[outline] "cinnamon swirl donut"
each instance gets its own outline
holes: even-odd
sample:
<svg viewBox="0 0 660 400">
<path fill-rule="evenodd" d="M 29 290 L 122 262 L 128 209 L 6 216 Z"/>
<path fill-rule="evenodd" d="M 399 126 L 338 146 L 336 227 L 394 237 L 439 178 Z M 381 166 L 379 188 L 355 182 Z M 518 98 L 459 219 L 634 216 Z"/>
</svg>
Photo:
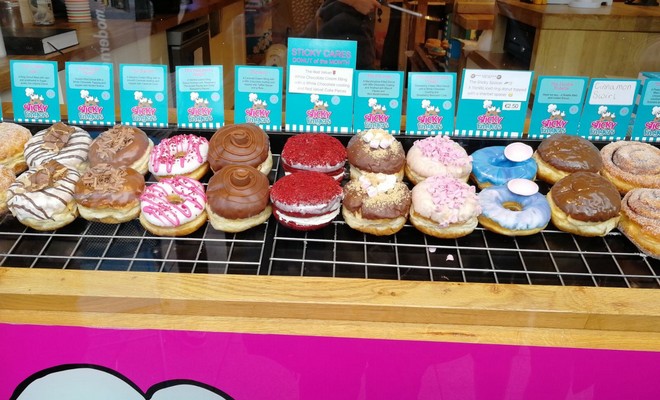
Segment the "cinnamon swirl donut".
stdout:
<svg viewBox="0 0 660 400">
<path fill-rule="evenodd" d="M 643 252 L 653 258 L 660 259 L 660 189 L 636 188 L 628 192 L 622 200 L 621 217 L 617 228 L 634 244 Z"/>
<path fill-rule="evenodd" d="M 227 232 L 241 232 L 263 223 L 270 217 L 272 211 L 269 201 L 269 182 L 267 177 L 255 168 L 248 166 L 231 165 L 223 168 L 210 179 L 207 188 L 207 212 L 210 223 L 217 230 Z"/>
<path fill-rule="evenodd" d="M 653 188 L 660 189 L 660 149 L 647 143 L 618 141 L 608 144 L 601 149 L 601 154 L 604 167 L 602 174 L 616 186 L 620 193 L 624 194 L 635 188 Z"/>
<path fill-rule="evenodd" d="M 221 128 L 216 131 L 209 142 L 208 160 L 211 168 L 214 173 L 229 165 L 247 165 L 256 168 L 263 174 L 268 175 L 272 167 L 272 155 L 270 148 L 269 139 L 267 135 L 262 129 L 254 124 L 241 124 L 229 125 Z"/>
<path fill-rule="evenodd" d="M 148 170 L 148 165 L 149 157 L 153 144 L 144 131 L 136 127 L 120 125 L 117 125 L 112 128 L 100 134 L 91 144 L 89 156 L 89 162 L 92 167 L 99 164 L 108 164 L 116 167 L 125 166 L 130 167 L 142 174 L 146 174 Z"/>
</svg>

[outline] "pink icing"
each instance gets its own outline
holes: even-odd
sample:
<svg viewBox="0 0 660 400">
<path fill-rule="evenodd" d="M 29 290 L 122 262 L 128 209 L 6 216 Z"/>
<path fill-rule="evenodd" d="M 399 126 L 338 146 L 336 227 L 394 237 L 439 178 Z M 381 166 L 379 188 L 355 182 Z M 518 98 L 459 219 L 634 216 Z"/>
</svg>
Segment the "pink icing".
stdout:
<svg viewBox="0 0 660 400">
<path fill-rule="evenodd" d="M 440 162 L 445 165 L 452 165 L 461 166 L 469 164 L 471 162 L 471 158 L 461 146 L 446 136 L 435 136 L 417 141 L 412 145 L 418 147 L 424 156 Z"/>
<path fill-rule="evenodd" d="M 205 209 L 206 197 L 203 186 L 200 182 L 193 179 L 181 176 L 163 180 L 146 188 L 140 198 L 142 205 L 142 212 L 146 213 L 170 226 L 178 226 L 182 224 L 181 219 L 182 216 L 190 220 L 193 216 L 193 211 L 191 207 L 195 208 L 200 212 Z M 173 204 L 167 199 L 170 194 L 176 194 L 184 201 L 179 204 Z"/>
<path fill-rule="evenodd" d="M 468 199 L 472 199 L 478 201 L 474 186 L 469 185 L 452 177 L 437 175 L 426 179 L 427 191 L 430 194 L 436 210 L 446 209 L 458 209 L 462 207 Z"/>
<path fill-rule="evenodd" d="M 185 163 L 195 161 L 200 165 L 206 162 L 200 150 L 200 146 L 208 143 L 206 138 L 188 134 L 186 135 L 179 135 L 164 139 L 156 146 L 154 147 L 150 156 L 150 162 L 153 168 L 153 172 L 158 173 L 161 166 L 165 167 L 167 174 L 171 173 L 174 166 L 178 163 L 181 169 Z M 182 152 L 186 153 L 185 157 L 176 158 L 176 154 Z"/>
</svg>

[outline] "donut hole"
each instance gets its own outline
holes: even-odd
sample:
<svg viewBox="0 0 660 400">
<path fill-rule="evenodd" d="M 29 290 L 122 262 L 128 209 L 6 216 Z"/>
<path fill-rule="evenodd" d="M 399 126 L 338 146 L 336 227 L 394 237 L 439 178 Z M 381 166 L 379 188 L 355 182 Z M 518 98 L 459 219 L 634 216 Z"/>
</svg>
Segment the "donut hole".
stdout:
<svg viewBox="0 0 660 400">
<path fill-rule="evenodd" d="M 179 195 L 175 194 L 171 194 L 167 196 L 167 201 L 172 204 L 177 205 L 184 203 L 184 201 Z"/>
<path fill-rule="evenodd" d="M 523 206 L 519 203 L 514 201 L 509 201 L 502 203 L 502 205 L 505 209 L 512 211 L 516 211 L 519 212 L 523 210 Z"/>
<path fill-rule="evenodd" d="M 177 160 L 181 159 L 186 157 L 187 153 L 186 151 L 180 151 L 175 154 L 174 153 L 174 158 Z"/>
</svg>

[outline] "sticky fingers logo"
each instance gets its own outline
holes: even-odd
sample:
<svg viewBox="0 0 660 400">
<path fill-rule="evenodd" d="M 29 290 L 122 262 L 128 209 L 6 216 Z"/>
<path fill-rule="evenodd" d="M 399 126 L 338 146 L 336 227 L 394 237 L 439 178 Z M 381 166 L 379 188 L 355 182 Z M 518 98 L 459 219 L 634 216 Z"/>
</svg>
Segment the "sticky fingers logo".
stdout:
<svg viewBox="0 0 660 400">
<path fill-rule="evenodd" d="M 58 366 L 40 371 L 29 377 L 16 388 L 10 399 L 11 400 L 107 400 L 235 400 L 217 388 L 191 380 L 174 380 L 162 382 L 153 386 L 144 393 L 130 380 L 114 370 L 100 366 L 83 364 L 71 364 Z"/>
</svg>

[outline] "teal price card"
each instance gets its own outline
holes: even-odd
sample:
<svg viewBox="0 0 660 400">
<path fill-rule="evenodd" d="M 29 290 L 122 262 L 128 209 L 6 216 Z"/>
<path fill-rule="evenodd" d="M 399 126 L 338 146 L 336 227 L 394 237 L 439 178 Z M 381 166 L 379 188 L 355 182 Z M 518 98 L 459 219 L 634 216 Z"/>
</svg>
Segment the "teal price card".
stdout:
<svg viewBox="0 0 660 400">
<path fill-rule="evenodd" d="M 223 71 L 222 65 L 215 66 L 176 66 L 176 90 L 177 122 L 178 128 L 216 129 L 225 125 L 224 110 Z"/>
<path fill-rule="evenodd" d="M 48 123 L 55 123 L 61 120 L 58 79 L 57 62 L 53 61 L 34 61 L 10 60 L 11 87 L 14 116 L 15 122 Z"/>
<path fill-rule="evenodd" d="M 536 92 L 528 134 L 529 138 L 544 138 L 559 133 L 577 135 L 581 113 L 588 82 L 588 77 L 558 77 L 543 76 L 538 78 Z"/>
<path fill-rule="evenodd" d="M 113 64 L 105 63 L 67 62 L 65 66 L 66 72 L 66 90 L 68 122 L 75 125 L 89 125 L 112 126 L 116 123 L 115 108 Z"/>
<path fill-rule="evenodd" d="M 656 142 L 660 142 L 660 79 L 647 79 L 644 84 L 642 94 L 638 106 L 631 139 L 637 141 Z"/>
<path fill-rule="evenodd" d="M 465 69 L 463 73 L 456 125 L 455 135 L 462 136 L 517 138 L 522 137 L 525 122 L 533 72 L 527 71 L 487 70 Z"/>
<path fill-rule="evenodd" d="M 632 79 L 592 79 L 583 110 L 578 131 L 579 135 L 590 140 L 604 140 L 608 141 L 625 139 L 635 102 L 639 81 Z"/>
<path fill-rule="evenodd" d="M 348 40 L 333 40 L 290 38 L 288 42 L 286 108 L 285 114 L 287 131 L 300 132 L 349 133 L 352 129 L 354 71 L 355 73 L 357 42 Z"/>
<path fill-rule="evenodd" d="M 282 67 L 258 66 L 235 66 L 235 106 L 234 123 L 252 123 L 267 131 L 277 132 L 282 130 L 282 91 L 283 71 Z"/>
<path fill-rule="evenodd" d="M 455 100 L 456 86 L 456 73 L 411 72 L 408 76 L 408 89 L 406 115 L 406 134 L 413 135 L 436 135 L 440 134 L 451 135 L 454 130 Z"/>
<path fill-rule="evenodd" d="M 144 127 L 168 127 L 168 101 L 167 76 L 167 67 L 163 65 L 120 64 L 120 97 L 121 119 L 122 124 Z"/>
<path fill-rule="evenodd" d="M 358 132 L 370 129 L 382 129 L 392 134 L 400 134 L 402 110 L 403 106 L 402 99 L 404 79 L 404 72 L 394 71 L 356 71 L 356 95 L 354 101 L 354 116 L 353 131 Z"/>
</svg>

